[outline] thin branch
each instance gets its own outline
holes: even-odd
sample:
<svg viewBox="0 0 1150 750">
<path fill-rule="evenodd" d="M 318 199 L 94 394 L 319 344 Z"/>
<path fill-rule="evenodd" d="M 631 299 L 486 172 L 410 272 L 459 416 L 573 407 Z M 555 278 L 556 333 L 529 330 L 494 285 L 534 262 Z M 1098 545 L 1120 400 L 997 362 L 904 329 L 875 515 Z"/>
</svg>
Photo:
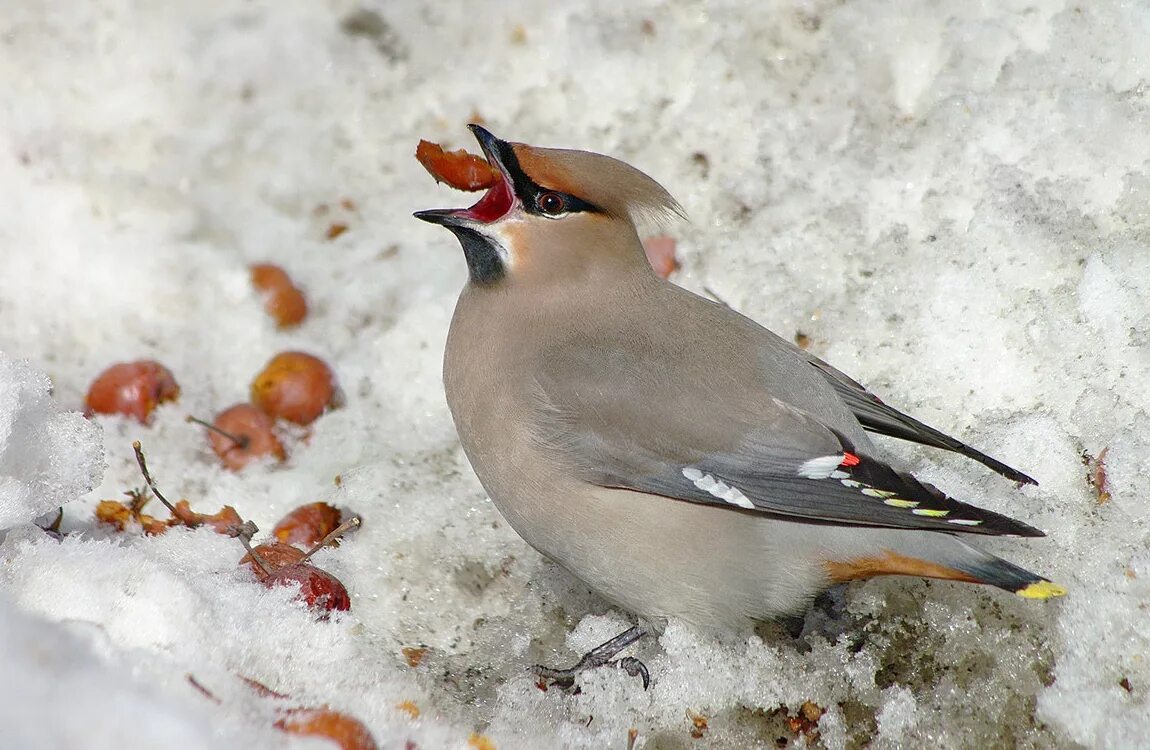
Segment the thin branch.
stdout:
<svg viewBox="0 0 1150 750">
<path fill-rule="evenodd" d="M 137 463 L 148 486 L 154 494 L 176 518 L 181 518 L 180 514 L 172 504 L 163 495 L 158 489 L 149 472 L 144 455 L 142 451 L 141 443 L 137 440 L 132 443 Z"/>
<path fill-rule="evenodd" d="M 246 435 L 238 435 L 222 429 L 215 425 L 200 419 L 189 414 L 185 419 L 186 422 L 199 425 L 228 439 L 235 443 L 242 450 L 246 450 L 250 444 L 250 437 Z"/>
<path fill-rule="evenodd" d="M 305 562 L 315 553 L 324 547 L 327 546 L 337 539 L 350 529 L 360 526 L 361 520 L 359 516 L 355 516 L 350 519 L 342 523 L 336 528 L 329 533 L 307 552 L 299 562 L 301 563 Z"/>
<path fill-rule="evenodd" d="M 221 700 L 212 693 L 197 680 L 196 680 L 192 674 L 188 673 L 186 675 L 187 681 L 196 689 L 207 698 L 217 704 L 221 704 Z"/>
</svg>

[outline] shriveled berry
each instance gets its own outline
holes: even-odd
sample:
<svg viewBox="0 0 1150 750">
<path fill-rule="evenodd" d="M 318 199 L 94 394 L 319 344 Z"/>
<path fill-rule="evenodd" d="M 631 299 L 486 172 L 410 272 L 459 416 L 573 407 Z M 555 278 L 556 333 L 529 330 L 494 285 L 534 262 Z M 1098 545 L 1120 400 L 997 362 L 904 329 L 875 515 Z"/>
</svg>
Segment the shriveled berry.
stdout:
<svg viewBox="0 0 1150 750">
<path fill-rule="evenodd" d="M 275 727 L 289 734 L 318 737 L 332 740 L 343 750 L 377 750 L 378 746 L 367 727 L 360 721 L 349 715 L 329 708 L 295 708 L 280 711 L 281 717 L 274 723 Z"/>
<path fill-rule="evenodd" d="M 233 506 L 224 506 L 216 514 L 209 514 L 199 513 L 192 510 L 189 501 L 182 499 L 175 503 L 172 509 L 174 518 L 169 521 L 170 525 L 183 525 L 189 528 L 197 528 L 204 525 L 208 526 L 218 533 L 225 535 L 235 535 L 243 525 L 243 520 Z"/>
<path fill-rule="evenodd" d="M 138 522 L 145 534 L 152 535 L 163 534 L 168 530 L 169 524 L 154 517 L 143 513 L 138 509 L 119 501 L 111 500 L 103 500 L 98 503 L 95 511 L 95 515 L 98 522 L 114 527 L 117 531 L 124 531 L 133 521 Z"/>
</svg>

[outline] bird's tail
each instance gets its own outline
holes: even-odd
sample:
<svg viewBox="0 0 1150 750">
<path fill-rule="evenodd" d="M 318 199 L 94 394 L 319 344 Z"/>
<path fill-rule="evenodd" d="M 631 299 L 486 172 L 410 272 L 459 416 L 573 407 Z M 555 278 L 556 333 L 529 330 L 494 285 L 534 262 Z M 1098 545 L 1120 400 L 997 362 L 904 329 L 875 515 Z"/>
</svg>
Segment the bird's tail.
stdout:
<svg viewBox="0 0 1150 750">
<path fill-rule="evenodd" d="M 1047 599 L 1062 596 L 1067 593 L 1066 588 L 1046 578 L 980 549 L 952 535 L 931 534 L 926 538 L 928 560 L 955 570 L 974 582 L 991 585 L 1029 599 Z"/>
<path fill-rule="evenodd" d="M 1067 594 L 1066 589 L 1046 578 L 982 550 L 951 534 L 932 532 L 917 533 L 902 531 L 853 529 L 850 538 L 841 540 L 835 560 L 825 563 L 831 580 L 841 582 L 880 575 L 908 575 L 991 585 L 1030 599 L 1047 599 Z"/>
<path fill-rule="evenodd" d="M 972 548 L 978 555 L 970 558 L 962 564 L 962 570 L 983 583 L 1009 591 L 1025 598 L 1036 599 L 1047 599 L 1062 596 L 1068 592 L 1066 588 L 1046 578 L 996 556 Z"/>
</svg>

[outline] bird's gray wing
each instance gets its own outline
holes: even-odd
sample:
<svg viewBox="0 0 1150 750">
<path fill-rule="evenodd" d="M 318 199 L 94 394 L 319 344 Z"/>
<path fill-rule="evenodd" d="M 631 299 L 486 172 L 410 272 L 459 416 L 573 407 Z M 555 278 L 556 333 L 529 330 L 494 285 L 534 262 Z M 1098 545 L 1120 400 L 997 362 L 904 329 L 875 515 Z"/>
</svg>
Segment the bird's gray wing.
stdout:
<svg viewBox="0 0 1150 750">
<path fill-rule="evenodd" d="M 836 391 L 864 428 L 868 431 L 954 452 L 975 460 L 1012 481 L 1028 484 L 1038 484 L 1033 478 L 940 431 L 933 428 L 883 403 L 879 398 L 853 379 L 822 360 L 804 352 L 804 356 Z"/>
<path fill-rule="evenodd" d="M 807 414 L 742 381 L 724 379 L 684 382 L 682 370 L 657 357 L 645 357 L 641 345 L 598 350 L 582 345 L 576 354 L 553 354 L 538 368 L 533 397 L 533 428 L 539 446 L 570 467 L 584 481 L 595 485 L 652 493 L 674 499 L 803 522 L 1000 535 L 1043 536 L 1040 531 L 1018 521 L 958 501 L 871 456 L 859 454 L 844 436 Z"/>
</svg>

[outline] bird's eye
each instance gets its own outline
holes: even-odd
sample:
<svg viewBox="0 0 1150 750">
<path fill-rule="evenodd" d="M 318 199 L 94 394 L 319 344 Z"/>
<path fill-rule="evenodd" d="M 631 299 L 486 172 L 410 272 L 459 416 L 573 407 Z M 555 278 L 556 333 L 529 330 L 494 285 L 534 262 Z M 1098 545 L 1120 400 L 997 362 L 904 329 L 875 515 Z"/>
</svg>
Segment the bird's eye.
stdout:
<svg viewBox="0 0 1150 750">
<path fill-rule="evenodd" d="M 540 193 L 536 200 L 536 205 L 543 214 L 553 217 L 560 216 L 566 212 L 566 203 L 564 199 L 560 194 L 553 192 Z"/>
</svg>

